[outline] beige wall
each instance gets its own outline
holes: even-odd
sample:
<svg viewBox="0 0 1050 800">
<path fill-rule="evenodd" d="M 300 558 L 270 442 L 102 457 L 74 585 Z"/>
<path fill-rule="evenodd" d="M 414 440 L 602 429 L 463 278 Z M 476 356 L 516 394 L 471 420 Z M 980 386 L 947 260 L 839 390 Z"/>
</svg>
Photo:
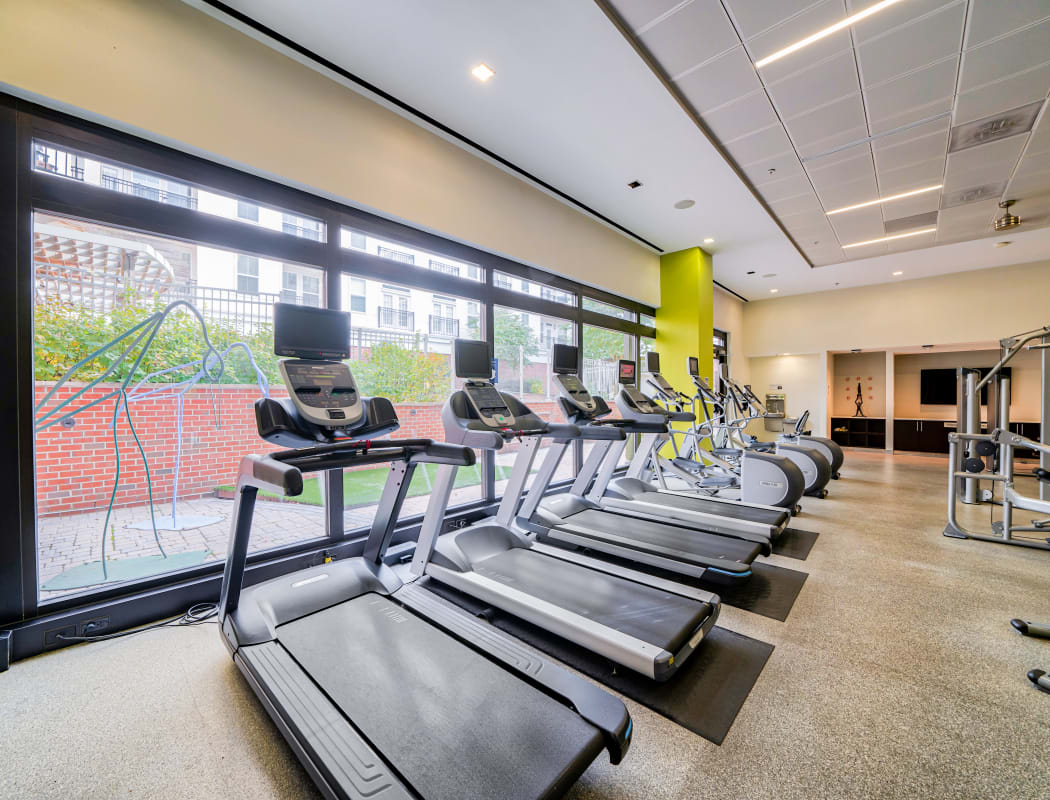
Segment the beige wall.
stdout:
<svg viewBox="0 0 1050 800">
<path fill-rule="evenodd" d="M 713 293 L 713 327 L 729 332 L 729 356 L 730 374 L 741 384 L 750 383 L 750 367 L 745 342 L 743 317 L 745 304 L 734 296 L 716 286 Z"/>
<path fill-rule="evenodd" d="M 783 392 L 786 396 L 786 408 L 789 416 L 798 416 L 807 409 L 811 412 L 810 425 L 814 435 L 827 436 L 827 359 L 824 353 L 814 354 L 750 358 L 751 383 L 754 393 L 764 401 L 767 392 Z M 749 432 L 764 440 L 776 439 L 776 434 L 765 432 L 761 421 L 749 426 Z"/>
<path fill-rule="evenodd" d="M 59 107 L 77 109 L 126 129 L 438 232 L 475 245 L 655 305 L 659 305 L 659 258 L 643 247 L 474 155 L 178 0 L 6 0 L 0 4 L 0 84 L 23 96 L 38 96 Z"/>
<path fill-rule="evenodd" d="M 991 367 L 999 361 L 999 352 L 994 350 L 937 353 L 895 354 L 895 417 L 905 419 L 930 419 L 955 420 L 957 411 L 955 405 L 920 405 L 921 370 L 963 367 Z M 1023 351 L 1011 360 L 1011 394 L 1010 419 L 1017 422 L 1033 422 L 1040 420 L 1041 378 L 1040 358 L 1037 352 Z M 982 406 L 982 419 L 986 419 L 987 408 Z"/>
<path fill-rule="evenodd" d="M 1050 323 L 1050 260 L 1030 264 L 960 273 L 933 278 L 890 283 L 751 302 L 744 307 L 744 337 L 749 356 L 764 356 L 782 352 L 803 353 L 859 348 L 888 348 L 935 344 L 948 344 L 996 341 L 1008 335 Z"/>
<path fill-rule="evenodd" d="M 886 417 L 887 384 L 886 377 L 886 353 L 877 352 L 834 354 L 832 358 L 833 372 L 831 387 L 832 403 L 831 416 L 852 416 L 856 413 L 855 396 L 858 379 L 863 390 L 863 412 L 866 417 Z"/>
</svg>

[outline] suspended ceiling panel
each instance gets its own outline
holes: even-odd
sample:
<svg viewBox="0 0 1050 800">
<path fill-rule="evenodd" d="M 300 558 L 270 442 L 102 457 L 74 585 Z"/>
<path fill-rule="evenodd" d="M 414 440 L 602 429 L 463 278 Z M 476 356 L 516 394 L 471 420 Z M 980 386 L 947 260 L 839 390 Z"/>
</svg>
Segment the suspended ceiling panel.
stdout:
<svg viewBox="0 0 1050 800">
<path fill-rule="evenodd" d="M 1050 124 L 1046 101 L 1050 84 L 1050 0 L 904 0 L 759 69 L 754 62 L 874 4 L 875 0 L 692 0 L 681 1 L 611 0 L 614 11 L 680 97 L 698 115 L 815 267 L 994 235 L 999 200 L 1013 199 L 1024 231 L 1050 225 Z M 941 190 L 829 216 L 828 211 L 938 184 Z M 926 228 L 936 231 L 884 243 L 843 249 L 844 245 Z"/>
</svg>

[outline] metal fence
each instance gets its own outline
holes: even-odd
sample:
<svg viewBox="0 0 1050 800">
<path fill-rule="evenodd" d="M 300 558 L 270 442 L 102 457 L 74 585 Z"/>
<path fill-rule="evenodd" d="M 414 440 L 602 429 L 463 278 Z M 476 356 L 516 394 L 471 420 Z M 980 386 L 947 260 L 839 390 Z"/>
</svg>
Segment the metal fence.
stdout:
<svg viewBox="0 0 1050 800">
<path fill-rule="evenodd" d="M 165 304 L 179 300 L 187 301 L 199 309 L 207 321 L 230 327 L 245 335 L 251 335 L 272 321 L 272 306 L 281 296 L 273 293 L 247 293 L 225 288 L 201 286 L 191 282 L 176 284 L 157 281 L 139 280 L 132 276 L 90 272 L 58 264 L 37 261 L 35 273 L 35 304 L 40 305 L 59 305 L 104 315 L 123 307 L 156 303 Z"/>
<path fill-rule="evenodd" d="M 584 359 L 582 381 L 591 393 L 602 397 L 611 403 L 619 390 L 618 375 L 618 363 L 614 361 Z"/>
</svg>

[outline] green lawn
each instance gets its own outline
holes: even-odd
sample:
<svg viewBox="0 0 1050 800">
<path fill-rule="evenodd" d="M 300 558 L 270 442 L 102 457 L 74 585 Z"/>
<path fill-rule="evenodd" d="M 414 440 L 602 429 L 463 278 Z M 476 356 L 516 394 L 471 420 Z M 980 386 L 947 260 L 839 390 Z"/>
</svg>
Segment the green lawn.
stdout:
<svg viewBox="0 0 1050 800">
<path fill-rule="evenodd" d="M 374 504 L 378 502 L 389 471 L 389 467 L 378 467 L 368 469 L 343 472 L 344 506 L 349 508 Z M 429 494 L 437 473 L 438 466 L 433 464 L 421 464 L 417 468 L 408 492 L 409 497 Z M 323 504 L 323 493 L 321 481 L 317 475 L 304 480 L 304 492 L 293 500 L 296 502 L 319 506 Z M 461 467 L 458 471 L 454 486 L 458 488 L 477 486 L 481 481 L 481 463 L 469 467 Z M 509 478 L 511 470 L 509 466 L 496 465 L 496 481 Z M 233 492 L 234 486 L 219 486 L 219 490 Z M 280 497 L 272 493 L 261 491 L 261 495 L 269 497 Z"/>
</svg>

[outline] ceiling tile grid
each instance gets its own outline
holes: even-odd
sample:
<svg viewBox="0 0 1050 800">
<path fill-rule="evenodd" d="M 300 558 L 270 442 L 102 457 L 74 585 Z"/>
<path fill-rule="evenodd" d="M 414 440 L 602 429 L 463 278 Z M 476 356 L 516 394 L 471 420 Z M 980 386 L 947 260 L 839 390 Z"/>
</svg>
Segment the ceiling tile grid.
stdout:
<svg viewBox="0 0 1050 800">
<path fill-rule="evenodd" d="M 1050 0 L 902 0 L 757 69 L 755 62 L 873 5 L 869 0 L 613 0 L 616 11 L 756 191 L 814 266 L 995 235 L 991 222 L 1000 215 L 999 200 L 1017 200 L 1013 211 L 1022 217 L 1022 230 L 1050 224 L 1050 112 L 1046 104 L 1050 83 Z M 858 247 L 842 246 L 907 231 L 936 226 L 936 232 Z M 829 216 L 827 212 L 937 185 L 942 188 Z"/>
</svg>

